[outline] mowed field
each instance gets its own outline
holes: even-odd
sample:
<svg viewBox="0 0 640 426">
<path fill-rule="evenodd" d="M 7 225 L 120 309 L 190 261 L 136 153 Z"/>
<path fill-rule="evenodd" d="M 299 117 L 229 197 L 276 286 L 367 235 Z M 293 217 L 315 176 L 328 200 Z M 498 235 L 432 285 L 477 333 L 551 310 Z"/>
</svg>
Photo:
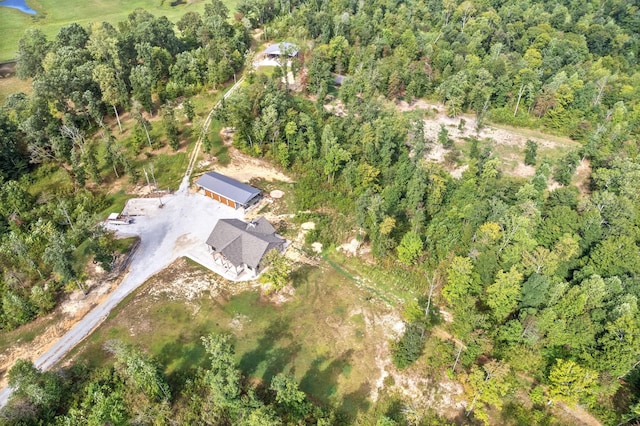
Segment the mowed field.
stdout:
<svg viewBox="0 0 640 426">
<path fill-rule="evenodd" d="M 76 22 L 84 26 L 96 21 L 104 21 L 115 24 L 126 19 L 129 13 L 138 8 L 143 8 L 157 16 L 167 16 L 172 22 L 176 22 L 183 14 L 190 11 L 203 12 L 206 0 L 187 0 L 184 4 L 174 7 L 170 6 L 171 0 L 67 0 L 63 2 L 55 0 L 27 0 L 28 6 L 37 11 L 37 15 L 29 15 L 14 9 L 0 6 L 0 27 L 2 36 L 0 38 L 0 62 L 15 59 L 18 42 L 27 28 L 33 27 L 41 29 L 49 39 L 54 38 L 60 28 L 65 25 Z M 223 0 L 230 10 L 234 10 L 237 0 Z"/>
<path fill-rule="evenodd" d="M 154 356 L 165 369 L 174 395 L 178 395 L 186 378 L 193 375 L 198 367 L 207 367 L 209 361 L 199 338 L 212 333 L 230 333 L 234 338 L 237 365 L 253 383 L 268 385 L 273 377 L 282 371 L 295 375 L 301 387 L 313 400 L 334 408 L 350 418 L 366 416 L 372 407 L 371 399 L 381 382 L 381 367 L 389 368 L 388 342 L 402 321 L 395 310 L 369 287 L 332 262 L 320 261 L 318 266 L 301 265 L 292 275 L 294 291 L 283 294 L 264 294 L 254 283 L 235 283 L 229 282 L 185 259 L 180 259 L 146 283 L 124 301 L 92 335 L 75 349 L 68 359 L 85 360 L 91 365 L 101 365 L 110 361 L 110 356 L 103 348 L 105 342 L 114 339 L 136 345 Z"/>
</svg>

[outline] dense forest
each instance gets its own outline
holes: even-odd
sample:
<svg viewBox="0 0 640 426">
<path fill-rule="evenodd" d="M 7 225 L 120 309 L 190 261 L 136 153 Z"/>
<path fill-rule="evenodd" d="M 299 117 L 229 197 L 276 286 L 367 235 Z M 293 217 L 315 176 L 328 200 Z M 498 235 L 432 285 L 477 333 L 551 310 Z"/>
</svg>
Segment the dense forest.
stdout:
<svg viewBox="0 0 640 426">
<path fill-rule="evenodd" d="M 554 424 L 546 408 L 555 401 L 582 404 L 607 424 L 640 422 L 640 249 L 640 205 L 635 178 L 640 176 L 640 35 L 640 9 L 631 1 L 567 1 L 321 2 L 241 0 L 232 15 L 220 1 L 212 0 L 203 16 L 190 12 L 175 24 L 140 10 L 118 25 L 64 26 L 54 41 L 31 29 L 20 42 L 17 73 L 22 78 L 33 78 L 33 93 L 12 95 L 0 112 L 0 209 L 1 327 L 8 331 L 52 309 L 64 286 L 82 285 L 82 266 L 73 262 L 82 244 L 108 267 L 114 239 L 95 225 L 95 215 L 105 207 L 101 186 L 106 173 L 140 179 L 134 157 L 165 142 L 177 149 L 176 100 L 222 85 L 244 70 L 247 83 L 226 101 L 215 118 L 235 130 L 234 144 L 251 155 L 267 158 L 296 177 L 296 208 L 313 212 L 318 227 L 308 238 L 332 245 L 357 228 L 377 259 L 403 271 L 420 271 L 425 280 L 405 283 L 417 299 L 405 307 L 406 334 L 393 345 L 394 363 L 404 369 L 417 359 L 441 308 L 454 316 L 447 328 L 464 346 L 446 348 L 457 364 L 447 372 L 463 382 L 470 401 L 467 420 L 489 423 L 516 391 L 516 377 L 528 377 L 535 385 L 523 391 L 530 405 L 514 414 L 517 424 Z M 114 367 L 88 373 L 78 365 L 63 374 L 37 372 L 26 362 L 19 363 L 9 375 L 17 394 L 2 415 L 7 422 L 56 422 L 60 424 L 157 423 L 177 412 L 177 423 L 228 424 L 333 424 L 347 421 L 310 403 L 289 376 L 277 377 L 268 389 L 254 389 L 243 381 L 229 354 L 233 349 L 223 335 L 203 339 L 213 365 L 176 389 L 169 389 L 156 364 L 135 349 L 113 343 Z M 445 128 L 436 141 L 425 138 L 423 113 L 399 113 L 393 102 L 420 98 L 443 102 L 450 117 L 473 113 L 479 128 L 491 122 L 540 129 L 580 142 L 558 159 L 538 158 L 536 142 L 528 143 L 521 156 L 537 170 L 530 180 L 504 174 L 491 141 L 469 136 L 464 148 L 449 139 Z M 268 40 L 294 41 L 301 51 L 292 62 L 283 61 L 271 76 L 254 72 L 250 34 L 256 28 Z M 29 184 L 58 168 L 65 171 L 73 185 L 49 188 L 38 200 L 29 194 Z M 447 162 L 469 165 L 460 178 L 454 178 L 443 165 L 423 160 L 437 144 L 448 149 Z M 125 111 L 136 119 L 136 137 L 119 140 L 117 128 Z M 591 172 L 586 190 L 571 184 L 579 163 L 589 164 Z M 149 138 L 150 117 L 161 113 L 165 139 Z M 345 114 L 333 115 L 324 106 L 331 97 L 343 103 Z M 377 424 L 409 424 L 400 414 L 394 418 L 380 417 Z M 339 90 L 334 85 L 335 74 L 346 76 Z M 432 359 L 435 372 L 443 362 Z M 290 74 L 300 83 L 294 90 Z"/>
</svg>

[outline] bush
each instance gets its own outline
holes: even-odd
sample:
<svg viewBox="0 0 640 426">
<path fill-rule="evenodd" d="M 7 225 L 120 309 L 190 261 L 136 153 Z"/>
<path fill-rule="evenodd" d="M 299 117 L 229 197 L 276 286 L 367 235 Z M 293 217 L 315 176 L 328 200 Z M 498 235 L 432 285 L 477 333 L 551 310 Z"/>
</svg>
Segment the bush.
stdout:
<svg viewBox="0 0 640 426">
<path fill-rule="evenodd" d="M 525 149 L 524 154 L 525 152 L 524 164 L 534 166 L 536 163 L 538 145 L 535 141 L 527 140 Z"/>
<path fill-rule="evenodd" d="M 511 125 L 512 126 L 533 128 L 537 127 L 535 120 L 531 118 L 527 113 L 521 112 L 515 117 L 513 115 L 513 111 L 509 108 L 504 107 L 500 108 L 492 109 L 489 114 L 489 119 L 495 123 Z"/>
<path fill-rule="evenodd" d="M 580 161 L 579 155 L 573 150 L 560 160 L 555 169 L 553 174 L 553 178 L 559 183 L 566 186 L 570 184 L 573 175 Z"/>
<path fill-rule="evenodd" d="M 405 332 L 401 338 L 392 344 L 392 356 L 394 365 L 400 369 L 406 368 L 418 359 L 423 354 L 425 339 L 425 329 L 423 324 L 416 322 L 414 322 L 407 325 Z"/>
<path fill-rule="evenodd" d="M 405 234 L 402 239 L 400 244 L 397 248 L 399 260 L 406 265 L 413 265 L 422 254 L 423 252 L 423 241 L 418 233 L 411 231 Z"/>
</svg>

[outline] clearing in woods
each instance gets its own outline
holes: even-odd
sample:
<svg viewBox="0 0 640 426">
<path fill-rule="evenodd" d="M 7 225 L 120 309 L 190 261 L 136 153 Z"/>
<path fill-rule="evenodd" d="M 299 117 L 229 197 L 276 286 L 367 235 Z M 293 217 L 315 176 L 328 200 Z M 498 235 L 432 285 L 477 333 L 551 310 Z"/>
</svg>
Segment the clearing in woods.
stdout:
<svg viewBox="0 0 640 426">
<path fill-rule="evenodd" d="M 200 337 L 212 333 L 232 333 L 236 347 L 236 359 L 241 369 L 253 382 L 268 384 L 277 373 L 286 372 L 294 374 L 303 390 L 315 400 L 333 407 L 354 419 L 358 416 L 365 416 L 379 394 L 385 379 L 394 369 L 390 362 L 388 341 L 403 330 L 403 324 L 396 310 L 360 278 L 354 278 L 332 262 L 320 261 L 318 265 L 298 265 L 292 276 L 293 285 L 278 294 L 264 294 L 255 283 L 231 283 L 184 259 L 179 259 L 168 268 L 153 277 L 120 304 L 97 330 L 68 356 L 67 360 L 86 360 L 95 366 L 108 362 L 110 355 L 102 349 L 104 343 L 113 338 L 140 346 L 154 356 L 162 364 L 176 395 L 184 382 L 184 377 L 194 373 L 198 367 L 206 367 L 209 361 L 201 344 Z"/>
<path fill-rule="evenodd" d="M 538 165 L 543 158 L 554 161 L 573 148 L 579 146 L 578 142 L 568 138 L 552 135 L 535 130 L 490 123 L 486 123 L 480 130 L 476 130 L 477 123 L 474 115 L 464 114 L 454 118 L 447 116 L 442 104 L 430 103 L 421 99 L 410 104 L 404 101 L 398 102 L 395 107 L 401 112 L 418 111 L 425 111 L 424 128 L 426 140 L 432 142 L 426 159 L 440 163 L 447 162 L 446 156 L 451 151 L 443 148 L 438 142 L 438 136 L 442 125 L 447 130 L 449 138 L 454 141 L 456 148 L 460 149 L 464 154 L 468 154 L 469 148 L 469 140 L 474 137 L 480 141 L 480 150 L 484 146 L 491 146 L 493 153 L 502 160 L 502 167 L 504 172 L 513 176 L 528 178 L 535 174 L 535 167 L 524 164 L 524 151 L 527 140 L 532 140 L 538 144 Z M 461 166 L 457 164 L 447 164 L 447 169 L 458 178 L 467 166 Z"/>
</svg>

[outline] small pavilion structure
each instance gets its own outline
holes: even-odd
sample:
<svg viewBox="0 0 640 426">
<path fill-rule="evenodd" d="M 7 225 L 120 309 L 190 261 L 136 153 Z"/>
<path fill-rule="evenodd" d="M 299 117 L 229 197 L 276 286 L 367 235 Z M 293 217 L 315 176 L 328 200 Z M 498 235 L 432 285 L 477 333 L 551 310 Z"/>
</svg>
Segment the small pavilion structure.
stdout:
<svg viewBox="0 0 640 426">
<path fill-rule="evenodd" d="M 288 42 L 280 42 L 282 43 L 272 44 L 267 47 L 263 53 L 266 58 L 273 59 L 277 59 L 281 57 L 286 55 L 290 58 L 296 57 L 299 51 L 296 45 L 292 43 Z"/>
</svg>

